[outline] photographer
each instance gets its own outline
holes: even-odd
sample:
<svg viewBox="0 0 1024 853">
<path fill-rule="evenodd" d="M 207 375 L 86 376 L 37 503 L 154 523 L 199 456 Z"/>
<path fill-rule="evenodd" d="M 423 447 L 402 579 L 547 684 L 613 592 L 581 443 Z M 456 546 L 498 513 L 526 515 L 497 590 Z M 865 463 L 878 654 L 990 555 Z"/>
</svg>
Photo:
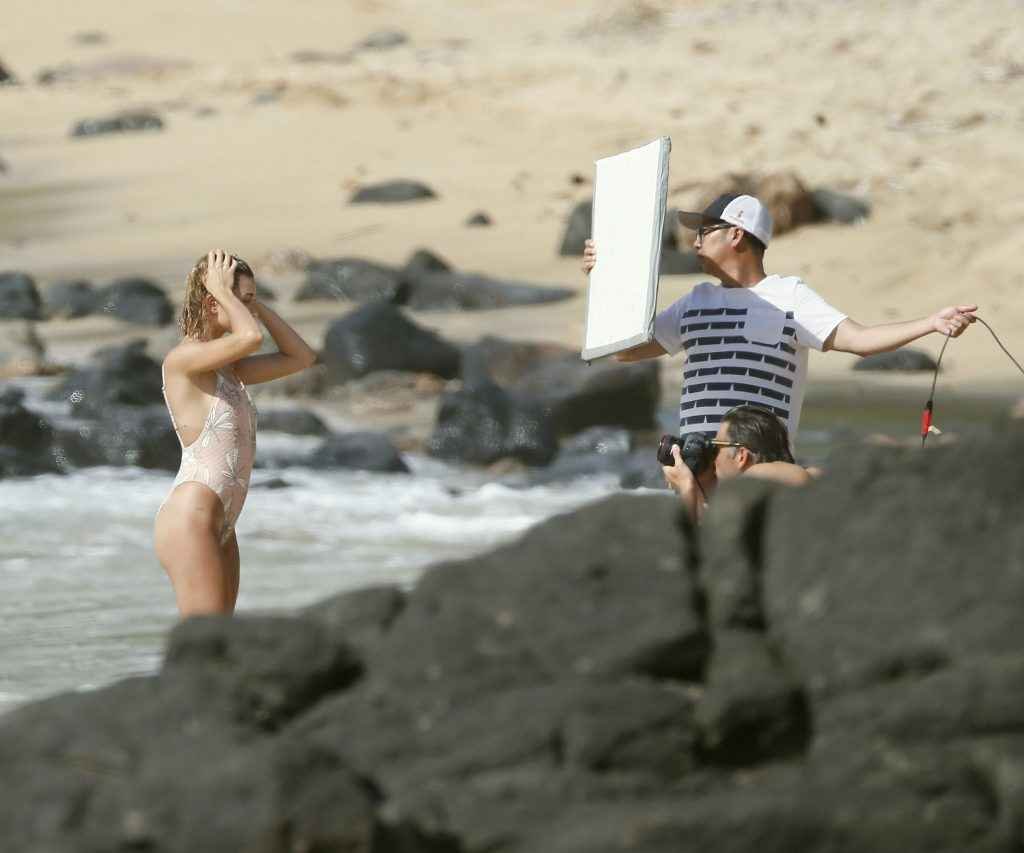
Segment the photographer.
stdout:
<svg viewBox="0 0 1024 853">
<path fill-rule="evenodd" d="M 792 486 L 803 486 L 811 480 L 810 474 L 795 462 L 791 453 L 787 428 L 780 418 L 763 408 L 745 404 L 732 409 L 723 416 L 716 436 L 712 439 L 694 435 L 686 449 L 686 461 L 679 443 L 673 443 L 670 450 L 674 465 L 662 465 L 666 481 L 679 495 L 694 521 L 700 521 L 718 481 L 730 479 L 741 475 L 770 480 Z M 659 452 L 659 458 L 664 462 L 664 455 Z"/>
</svg>

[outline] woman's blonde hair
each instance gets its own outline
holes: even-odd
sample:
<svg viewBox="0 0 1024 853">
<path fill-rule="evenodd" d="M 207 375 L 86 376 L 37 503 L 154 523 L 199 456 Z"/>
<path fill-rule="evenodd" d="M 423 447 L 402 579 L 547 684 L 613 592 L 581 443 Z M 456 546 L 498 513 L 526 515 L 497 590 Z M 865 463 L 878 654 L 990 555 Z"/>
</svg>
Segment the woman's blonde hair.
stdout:
<svg viewBox="0 0 1024 853">
<path fill-rule="evenodd" d="M 207 256 L 203 256 L 196 263 L 186 278 L 184 299 L 179 317 L 179 326 L 184 337 L 201 340 L 209 337 L 209 316 L 206 306 L 208 293 L 205 284 L 208 263 Z M 248 263 L 236 256 L 230 255 L 236 263 L 233 283 L 233 287 L 237 287 L 240 279 L 244 276 L 255 279 L 254 273 Z"/>
</svg>

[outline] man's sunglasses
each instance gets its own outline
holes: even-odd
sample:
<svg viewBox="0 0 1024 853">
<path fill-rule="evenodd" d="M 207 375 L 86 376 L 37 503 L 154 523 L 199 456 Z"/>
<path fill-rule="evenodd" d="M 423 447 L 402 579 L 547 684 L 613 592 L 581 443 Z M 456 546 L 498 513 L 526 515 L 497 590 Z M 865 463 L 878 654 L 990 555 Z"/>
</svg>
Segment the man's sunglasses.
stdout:
<svg viewBox="0 0 1024 853">
<path fill-rule="evenodd" d="M 731 223 L 722 222 L 706 225 L 701 225 L 696 232 L 698 240 L 702 241 L 706 235 L 712 232 L 733 227 L 729 224 Z"/>
<path fill-rule="evenodd" d="M 718 450 L 724 447 L 745 447 L 747 446 L 741 443 L 715 439 L 710 439 L 709 443 L 713 449 L 713 457 L 717 456 Z"/>
</svg>

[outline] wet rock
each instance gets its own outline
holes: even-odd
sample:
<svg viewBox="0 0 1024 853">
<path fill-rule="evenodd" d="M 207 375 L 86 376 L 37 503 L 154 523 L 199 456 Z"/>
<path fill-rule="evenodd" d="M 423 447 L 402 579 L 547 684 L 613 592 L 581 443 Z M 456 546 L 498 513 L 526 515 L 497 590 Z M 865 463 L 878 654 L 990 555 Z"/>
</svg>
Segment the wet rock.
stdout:
<svg viewBox="0 0 1024 853">
<path fill-rule="evenodd" d="M 45 296 L 45 305 L 47 316 L 51 318 L 71 319 L 87 316 L 96 311 L 98 298 L 97 291 L 90 282 L 82 280 L 72 280 L 55 283 L 47 290 Z"/>
<path fill-rule="evenodd" d="M 432 373 L 447 379 L 459 375 L 460 351 L 432 332 L 413 323 L 397 308 L 386 303 L 374 302 L 360 308 L 332 323 L 326 332 L 321 359 L 326 366 L 328 384 L 335 384 L 376 371 L 395 370 Z"/>
<path fill-rule="evenodd" d="M 484 380 L 455 392 L 446 393 L 442 398 L 434 431 L 428 443 L 428 451 L 436 457 L 483 465 L 505 458 L 512 458 L 530 465 L 545 465 L 553 459 L 557 450 L 557 434 L 550 419 L 536 402 L 508 393 L 492 382 Z"/>
<path fill-rule="evenodd" d="M 817 188 L 811 194 L 820 219 L 845 224 L 853 224 L 861 221 L 869 217 L 871 212 L 870 205 L 864 200 L 845 194 L 825 188 Z"/>
<path fill-rule="evenodd" d="M 654 361 L 628 364 L 606 361 L 587 364 L 574 357 L 540 366 L 523 378 L 514 389 L 537 399 L 551 418 L 559 435 L 569 435 L 591 426 L 620 426 L 629 429 L 650 429 L 655 426 L 660 390 L 658 367 Z"/>
<path fill-rule="evenodd" d="M 0 85 L 13 85 L 18 82 L 12 73 L 6 68 L 2 62 L 0 62 Z"/>
<path fill-rule="evenodd" d="M 353 204 L 372 203 L 387 204 L 402 203 L 437 198 L 436 193 L 427 185 L 417 181 L 405 180 L 394 180 L 365 186 L 356 191 L 349 200 Z"/>
<path fill-rule="evenodd" d="M 606 474 L 621 476 L 632 467 L 633 435 L 626 430 L 603 427 L 591 427 L 563 441 L 556 456 L 548 466 L 531 474 L 529 482 L 538 485 Z"/>
<path fill-rule="evenodd" d="M 175 472 L 180 466 L 181 446 L 164 405 L 133 406 L 112 404 L 95 413 L 95 418 L 76 427 L 66 427 L 58 430 L 55 441 L 57 459 L 62 469 L 90 467 L 96 465 L 131 466 Z"/>
<path fill-rule="evenodd" d="M 381 30 L 371 34 L 355 45 L 355 49 L 360 50 L 370 50 L 374 51 L 390 49 L 401 46 L 409 42 L 409 37 L 403 31 L 389 30 Z"/>
<path fill-rule="evenodd" d="M 305 464 L 316 469 L 340 468 L 388 473 L 408 473 L 409 469 L 391 440 L 384 433 L 364 432 L 355 432 L 333 435 L 327 439 L 305 460 Z"/>
<path fill-rule="evenodd" d="M 493 225 L 493 221 L 489 214 L 483 211 L 477 211 L 471 215 L 466 219 L 465 224 L 468 227 L 488 227 Z"/>
<path fill-rule="evenodd" d="M 71 373 L 50 393 L 50 399 L 70 401 L 73 415 L 78 417 L 95 418 L 103 416 L 109 406 L 142 406 L 163 402 L 162 389 L 162 376 L 160 364 L 146 354 L 146 340 L 140 339 L 125 344 L 100 349 L 93 354 L 88 365 Z"/>
<path fill-rule="evenodd" d="M 261 408 L 259 414 L 259 427 L 261 431 L 280 432 L 293 435 L 327 436 L 331 434 L 331 430 L 323 420 L 313 412 L 305 409 L 275 409 Z"/>
<path fill-rule="evenodd" d="M 17 272 L 0 272 L 0 319 L 17 319 L 38 320 L 42 319 L 41 300 L 37 286 L 33 277 L 25 273 Z"/>
<path fill-rule="evenodd" d="M 47 368 L 45 347 L 38 335 L 34 323 L 26 320 L 0 321 L 0 378 L 36 375 L 45 372 Z"/>
<path fill-rule="evenodd" d="M 485 336 L 475 343 L 462 347 L 462 377 L 464 382 L 472 384 L 485 379 L 490 379 L 502 386 L 514 385 L 539 366 L 548 362 L 572 358 L 573 352 L 567 348 L 556 344 L 515 341 L 493 336 Z"/>
<path fill-rule="evenodd" d="M 854 363 L 853 369 L 863 371 L 934 371 L 937 365 L 932 355 L 922 350 L 904 347 L 890 352 L 873 354 L 862 358 Z"/>
<path fill-rule="evenodd" d="M 12 388 L 0 391 L 0 478 L 58 472 L 59 468 L 53 452 L 54 430 L 50 423 L 43 417 L 27 409 L 23 404 L 23 392 Z"/>
<path fill-rule="evenodd" d="M 70 133 L 71 137 L 89 137 L 114 133 L 163 130 L 164 123 L 160 116 L 150 111 L 129 111 L 110 116 L 85 119 L 80 121 L 74 125 Z"/>
<path fill-rule="evenodd" d="M 125 278 L 117 280 L 98 291 L 96 302 L 98 311 L 106 312 L 120 320 L 144 325 L 163 326 L 170 324 L 174 317 L 174 310 L 166 294 L 160 286 L 144 278 Z"/>
<path fill-rule="evenodd" d="M 311 261 L 306 268 L 306 281 L 293 297 L 297 301 L 316 299 L 341 299 L 359 302 L 382 300 L 399 303 L 404 299 L 404 281 L 401 272 L 395 268 L 382 264 L 355 258 L 340 258 Z"/>
</svg>

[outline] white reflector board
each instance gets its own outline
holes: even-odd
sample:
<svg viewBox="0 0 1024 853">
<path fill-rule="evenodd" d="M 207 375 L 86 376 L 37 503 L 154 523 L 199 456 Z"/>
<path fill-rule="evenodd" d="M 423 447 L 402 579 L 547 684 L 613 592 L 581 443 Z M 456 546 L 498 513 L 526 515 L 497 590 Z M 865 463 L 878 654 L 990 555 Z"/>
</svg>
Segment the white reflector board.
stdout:
<svg viewBox="0 0 1024 853">
<path fill-rule="evenodd" d="M 671 143 L 667 136 L 641 147 L 596 161 L 595 187 L 591 233 L 597 249 L 597 263 L 589 275 L 585 336 L 581 355 L 584 360 L 592 360 L 646 343 L 653 339 L 660 257 L 667 197 L 668 165 Z"/>
</svg>

